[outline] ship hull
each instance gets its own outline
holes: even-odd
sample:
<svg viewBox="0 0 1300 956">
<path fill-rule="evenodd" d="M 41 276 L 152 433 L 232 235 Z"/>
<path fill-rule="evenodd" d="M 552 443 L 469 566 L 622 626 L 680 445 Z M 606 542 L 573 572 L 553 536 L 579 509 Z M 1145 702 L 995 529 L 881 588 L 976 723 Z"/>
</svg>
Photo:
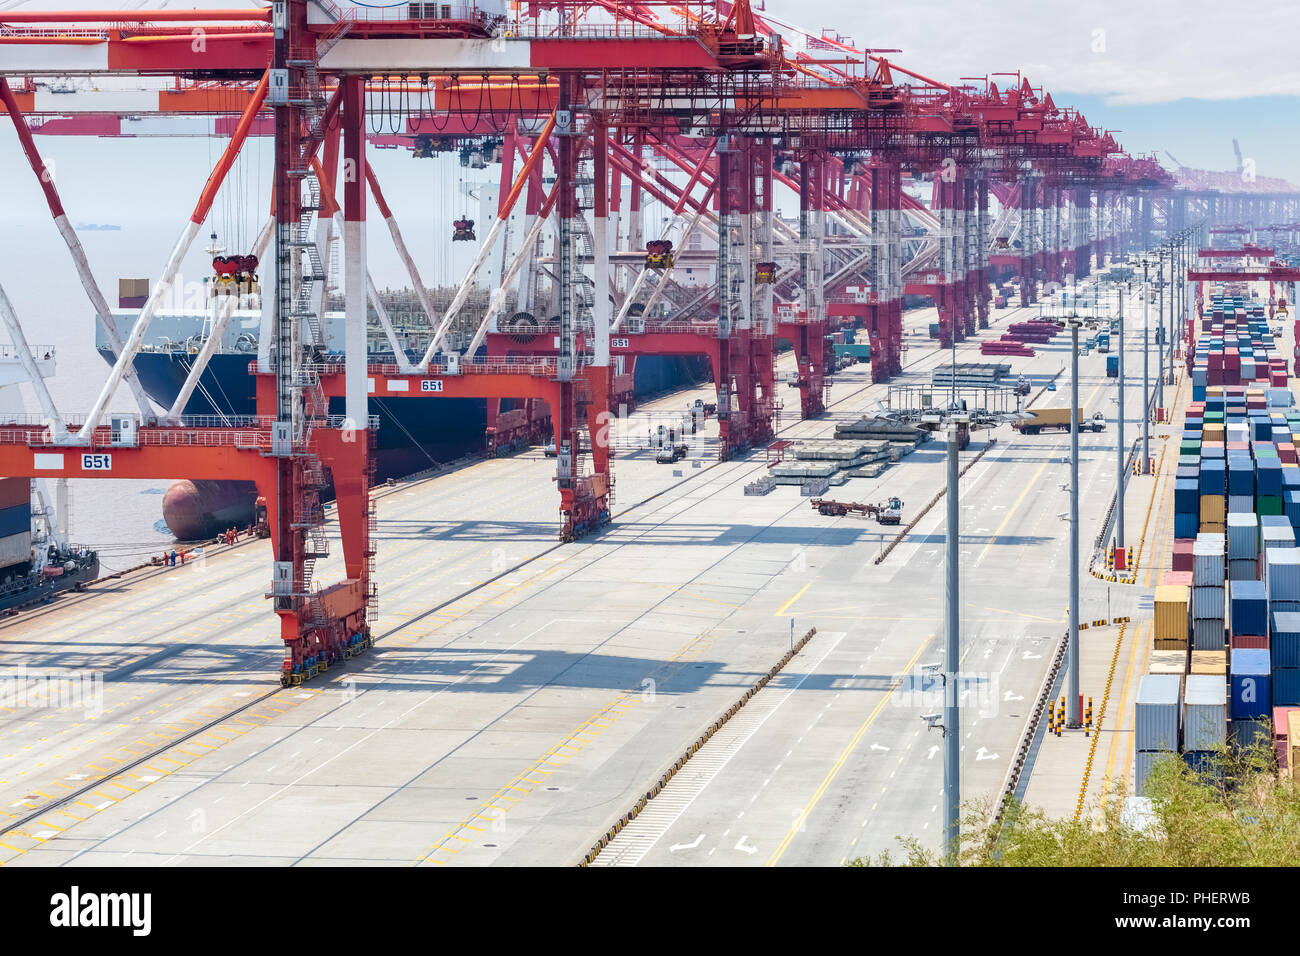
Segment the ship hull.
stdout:
<svg viewBox="0 0 1300 956">
<path fill-rule="evenodd" d="M 376 438 L 376 477 L 379 481 L 405 476 L 464 456 L 485 452 L 486 400 L 409 397 L 392 399 L 370 398 L 370 412 L 380 420 Z M 232 526 L 247 527 L 255 494 L 249 482 L 178 482 L 165 495 L 164 516 L 170 530 L 181 540 L 198 540 L 217 536 Z M 217 353 L 212 356 L 182 414 L 197 416 L 247 416 L 256 414 L 255 379 L 248 371 L 253 355 L 238 353 Z M 637 360 L 634 376 L 634 396 L 655 394 L 708 379 L 710 372 L 707 358 L 693 356 L 643 356 Z M 183 351 L 139 352 L 133 365 L 148 396 L 166 410 L 182 389 L 193 358 Z M 331 414 L 343 415 L 343 398 L 331 399 Z M 112 353 L 101 347 L 100 354 L 111 365 Z M 172 498 L 174 507 L 167 507 L 166 499 Z M 503 410 L 513 405 L 504 401 Z"/>
</svg>

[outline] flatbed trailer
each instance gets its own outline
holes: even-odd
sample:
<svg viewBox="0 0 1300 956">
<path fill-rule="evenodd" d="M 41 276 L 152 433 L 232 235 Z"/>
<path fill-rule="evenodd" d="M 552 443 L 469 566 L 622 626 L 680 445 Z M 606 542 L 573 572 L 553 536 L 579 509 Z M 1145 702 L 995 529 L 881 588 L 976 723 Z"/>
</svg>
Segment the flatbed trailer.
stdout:
<svg viewBox="0 0 1300 956">
<path fill-rule="evenodd" d="M 881 525 L 897 525 L 901 523 L 901 514 L 903 502 L 894 496 L 885 504 L 873 504 L 854 502 L 842 502 L 831 499 L 815 498 L 811 499 L 810 506 L 823 515 L 840 517 L 852 514 L 864 517 L 875 517 Z"/>
</svg>

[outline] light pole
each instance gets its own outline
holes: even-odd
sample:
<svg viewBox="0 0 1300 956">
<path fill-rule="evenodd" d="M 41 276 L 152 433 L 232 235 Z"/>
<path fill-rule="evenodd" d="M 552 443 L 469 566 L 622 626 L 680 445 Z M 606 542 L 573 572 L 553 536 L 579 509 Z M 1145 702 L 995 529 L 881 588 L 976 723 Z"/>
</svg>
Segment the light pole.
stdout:
<svg viewBox="0 0 1300 956">
<path fill-rule="evenodd" d="M 1079 329 L 1082 323 L 1076 315 L 1071 315 L 1069 322 L 1072 337 L 1071 412 L 1070 537 L 1070 569 L 1069 626 L 1067 656 L 1068 666 L 1068 708 L 1067 727 L 1077 728 L 1082 725 L 1078 628 L 1079 618 L 1079 432 L 1081 425 L 1078 382 L 1078 351 Z"/>
<path fill-rule="evenodd" d="M 1142 287 L 1144 327 L 1143 332 L 1143 386 L 1142 473 L 1147 474 L 1150 460 L 1149 437 L 1150 406 L 1149 363 L 1149 261 L 1144 257 L 1142 261 L 1143 271 L 1143 283 Z"/>
<path fill-rule="evenodd" d="M 1117 551 L 1124 548 L 1125 536 L 1124 517 L 1124 499 L 1126 480 L 1124 464 L 1125 450 L 1125 412 L 1124 305 L 1125 288 L 1121 285 L 1117 287 L 1119 303 L 1118 356 L 1118 373 L 1117 458 L 1117 517 L 1115 546 Z M 1127 555 L 1125 564 L 1127 568 Z"/>
<path fill-rule="evenodd" d="M 1164 405 L 1163 387 L 1164 383 L 1164 341 L 1166 337 L 1164 327 L 1164 283 L 1163 274 L 1164 246 L 1157 249 L 1158 254 L 1157 267 L 1158 265 L 1157 285 L 1158 301 L 1157 315 L 1158 325 L 1157 344 L 1158 366 L 1156 409 L 1163 409 Z"/>
<path fill-rule="evenodd" d="M 947 465 L 946 592 L 945 707 L 944 724 L 945 746 L 944 763 L 945 785 L 944 795 L 945 857 L 955 863 L 959 846 L 960 752 L 960 732 L 957 679 L 960 658 L 959 547 L 958 433 L 960 425 L 955 414 L 949 426 Z"/>
</svg>

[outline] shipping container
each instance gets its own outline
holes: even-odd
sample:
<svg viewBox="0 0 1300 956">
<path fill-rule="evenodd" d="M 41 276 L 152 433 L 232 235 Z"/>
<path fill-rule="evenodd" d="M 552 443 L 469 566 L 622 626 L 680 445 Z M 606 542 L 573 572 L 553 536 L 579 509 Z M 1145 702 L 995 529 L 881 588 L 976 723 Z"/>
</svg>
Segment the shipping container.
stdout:
<svg viewBox="0 0 1300 956">
<path fill-rule="evenodd" d="M 1245 719 L 1234 719 L 1230 721 L 1229 730 L 1230 738 L 1233 748 L 1239 751 L 1246 751 L 1261 748 L 1271 748 L 1273 744 L 1267 720 Z"/>
<path fill-rule="evenodd" d="M 1193 548 L 1194 582 L 1196 586 L 1213 586 L 1222 585 L 1226 577 L 1226 568 L 1225 557 L 1226 539 L 1224 535 L 1202 532 L 1196 536 Z"/>
<path fill-rule="evenodd" d="M 1225 619 L 1225 589 L 1222 585 L 1215 587 L 1194 587 L 1192 591 L 1192 619 Z"/>
<path fill-rule="evenodd" d="M 1229 585 L 1228 592 L 1230 629 L 1234 633 L 1257 635 L 1268 633 L 1268 603 L 1264 584 L 1260 581 L 1233 579 Z M 1205 617 L 1214 616 L 1206 613 Z"/>
<path fill-rule="evenodd" d="M 1273 611 L 1272 616 L 1272 626 L 1270 638 L 1270 649 L 1273 667 L 1300 667 L 1300 613 L 1293 612 Z"/>
<path fill-rule="evenodd" d="M 1226 678 L 1227 670 L 1227 652 L 1218 650 L 1191 650 L 1189 673 L 1202 675 L 1211 674 Z"/>
<path fill-rule="evenodd" d="M 1227 645 L 1225 623 L 1223 619 L 1203 619 L 1193 621 L 1191 647 L 1196 650 L 1223 650 Z"/>
<path fill-rule="evenodd" d="M 1228 577 L 1230 581 L 1258 581 L 1259 573 L 1258 558 L 1243 558 L 1241 559 L 1229 559 L 1228 564 Z"/>
<path fill-rule="evenodd" d="M 1135 788 L 1137 796 L 1147 796 L 1147 784 L 1152 768 L 1163 759 L 1178 759 L 1177 754 L 1171 751 L 1137 751 L 1135 755 Z"/>
<path fill-rule="evenodd" d="M 1227 710 L 1226 687 L 1221 675 L 1206 675 L 1195 674 L 1187 676 L 1184 684 L 1183 733 L 1183 751 L 1211 751 L 1227 745 Z"/>
<path fill-rule="evenodd" d="M 1182 679 L 1174 675 L 1148 674 L 1141 678 L 1135 703 L 1135 748 L 1140 751 L 1165 750 L 1177 750 L 1180 742 L 1180 696 Z"/>
<path fill-rule="evenodd" d="M 1300 548 L 1275 548 L 1269 550 L 1265 556 L 1267 593 L 1270 601 L 1300 601 Z"/>
<path fill-rule="evenodd" d="M 1153 650 L 1149 656 L 1148 673 L 1181 676 L 1186 673 L 1188 664 L 1187 650 Z"/>
<path fill-rule="evenodd" d="M 1279 706 L 1300 706 L 1300 668 L 1281 667 L 1272 669 L 1273 684 L 1272 688 L 1274 703 Z"/>
<path fill-rule="evenodd" d="M 0 509 L 4 509 L 19 506 L 30 506 L 31 496 L 31 478 L 0 478 Z"/>
<path fill-rule="evenodd" d="M 1271 661 L 1267 650 L 1241 648 L 1233 650 L 1230 667 L 1231 689 L 1230 715 L 1233 720 L 1263 718 L 1269 715 L 1273 706 L 1271 696 Z"/>
<path fill-rule="evenodd" d="M 1259 548 L 1259 527 L 1257 518 L 1253 511 L 1229 513 L 1226 519 L 1228 556 L 1230 560 L 1236 558 L 1256 558 Z"/>
<path fill-rule="evenodd" d="M 1161 585 L 1156 588 L 1154 598 L 1155 640 L 1181 640 L 1185 642 L 1187 638 L 1189 614 L 1188 606 L 1189 596 L 1187 587 Z"/>
<path fill-rule="evenodd" d="M 1288 716 L 1288 766 L 1294 768 L 1300 765 L 1300 711 L 1289 711 Z"/>
</svg>

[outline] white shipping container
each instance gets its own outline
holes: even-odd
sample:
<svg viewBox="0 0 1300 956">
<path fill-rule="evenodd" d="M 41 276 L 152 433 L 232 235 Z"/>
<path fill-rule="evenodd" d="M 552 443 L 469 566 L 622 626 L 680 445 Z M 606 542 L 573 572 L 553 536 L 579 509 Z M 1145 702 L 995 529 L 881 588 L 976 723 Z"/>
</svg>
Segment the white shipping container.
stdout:
<svg viewBox="0 0 1300 956">
<path fill-rule="evenodd" d="M 1226 577 L 1225 555 L 1226 535 L 1217 533 L 1200 533 L 1193 544 L 1194 586 L 1208 586 L 1221 585 Z"/>
<path fill-rule="evenodd" d="M 1252 511 L 1232 513 L 1230 508 L 1230 513 L 1226 516 L 1228 559 L 1255 558 L 1258 552 L 1258 541 L 1259 529 L 1257 515 Z M 1230 496 L 1230 506 L 1232 498 L 1237 496 Z"/>
<path fill-rule="evenodd" d="M 24 532 L 0 538 L 0 568 L 6 568 L 19 563 L 32 561 L 31 534 L 29 530 Z"/>
<path fill-rule="evenodd" d="M 1294 531 L 1291 527 L 1280 525 L 1266 525 L 1261 527 L 1261 546 L 1265 550 L 1277 547 L 1295 547 Z"/>
<path fill-rule="evenodd" d="M 1149 674 L 1141 678 L 1135 705 L 1135 749 L 1140 750 L 1177 750 L 1179 745 L 1181 676 Z"/>
<path fill-rule="evenodd" d="M 1293 395 L 1289 388 L 1279 388 L 1269 387 L 1267 399 L 1269 406 L 1282 408 L 1289 407 L 1293 404 Z"/>
<path fill-rule="evenodd" d="M 1235 423 L 1230 423 L 1226 425 L 1226 440 L 1229 442 L 1249 442 L 1250 429 L 1248 424 L 1240 422 Z"/>
<path fill-rule="evenodd" d="M 1225 589 L 1222 585 L 1217 587 L 1193 587 L 1192 612 L 1193 620 L 1202 619 L 1216 619 L 1220 621 L 1225 620 Z"/>
<path fill-rule="evenodd" d="M 1274 548 L 1269 550 L 1266 556 L 1266 574 L 1265 579 L 1269 601 L 1300 601 L 1300 548 Z"/>
<path fill-rule="evenodd" d="M 1202 619 L 1193 621 L 1192 640 L 1192 646 L 1194 650 L 1223 650 L 1226 646 L 1226 633 L 1224 619 Z"/>
<path fill-rule="evenodd" d="M 1227 731 L 1227 690 L 1225 681 L 1220 675 L 1187 675 L 1184 688 L 1183 731 L 1184 737 L 1183 749 L 1189 751 L 1212 751 L 1226 745 Z"/>
</svg>

